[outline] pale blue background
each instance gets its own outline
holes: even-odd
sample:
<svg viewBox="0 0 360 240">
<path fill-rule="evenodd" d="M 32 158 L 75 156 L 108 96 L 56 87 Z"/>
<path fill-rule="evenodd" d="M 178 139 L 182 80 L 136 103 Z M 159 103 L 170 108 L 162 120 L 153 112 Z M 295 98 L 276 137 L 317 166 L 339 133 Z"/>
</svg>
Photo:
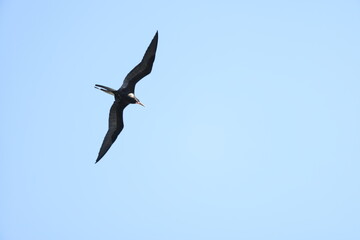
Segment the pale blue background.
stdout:
<svg viewBox="0 0 360 240">
<path fill-rule="evenodd" d="M 0 143 L 0 240 L 114 239 L 195 240 L 201 239 L 350 240 L 360 240 L 360 1 L 330 1 L 192 1 L 33 1 L 1 0 L 0 5 L 0 106 L 1 110 Z M 156 30 L 159 30 L 159 45 L 153 72 L 139 83 L 135 94 L 147 107 L 132 105 L 125 110 L 125 127 L 117 141 L 98 165 L 94 163 L 107 128 L 108 111 L 113 101 L 112 97 L 93 88 L 95 82 L 118 89 L 124 77 L 141 59 Z"/>
</svg>

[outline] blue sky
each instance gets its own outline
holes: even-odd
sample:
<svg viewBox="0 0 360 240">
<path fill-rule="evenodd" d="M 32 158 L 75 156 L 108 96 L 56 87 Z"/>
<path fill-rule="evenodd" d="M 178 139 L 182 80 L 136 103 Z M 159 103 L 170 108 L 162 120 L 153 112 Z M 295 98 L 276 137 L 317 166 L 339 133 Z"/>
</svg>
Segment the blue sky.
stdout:
<svg viewBox="0 0 360 240">
<path fill-rule="evenodd" d="M 1 112 L 0 141 L 0 239 L 8 240 L 31 239 L 173 239 L 218 239 L 277 240 L 360 239 L 360 113 L 360 3 L 356 1 L 120 1 L 4 1 L 0 1 L 0 108 Z M 98 165 L 94 163 L 107 128 L 108 114 L 113 98 L 93 88 L 96 83 L 115 88 L 120 87 L 125 76 L 141 59 L 156 30 L 159 30 L 159 45 L 152 73 L 137 84 L 136 95 L 147 107 L 130 105 L 124 112 L 125 128 L 115 143 Z"/>
</svg>

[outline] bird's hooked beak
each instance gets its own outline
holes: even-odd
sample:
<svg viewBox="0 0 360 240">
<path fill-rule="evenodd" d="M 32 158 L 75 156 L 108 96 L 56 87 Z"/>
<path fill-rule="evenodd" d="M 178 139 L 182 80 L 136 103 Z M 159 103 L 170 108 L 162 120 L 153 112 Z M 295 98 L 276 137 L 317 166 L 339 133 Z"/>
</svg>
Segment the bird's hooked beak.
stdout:
<svg viewBox="0 0 360 240">
<path fill-rule="evenodd" d="M 138 104 L 144 107 L 146 106 L 139 101 L 137 101 L 136 104 Z"/>
<path fill-rule="evenodd" d="M 136 104 L 138 104 L 144 107 L 145 107 L 145 105 L 141 103 L 139 99 L 135 98 L 136 102 Z"/>
</svg>

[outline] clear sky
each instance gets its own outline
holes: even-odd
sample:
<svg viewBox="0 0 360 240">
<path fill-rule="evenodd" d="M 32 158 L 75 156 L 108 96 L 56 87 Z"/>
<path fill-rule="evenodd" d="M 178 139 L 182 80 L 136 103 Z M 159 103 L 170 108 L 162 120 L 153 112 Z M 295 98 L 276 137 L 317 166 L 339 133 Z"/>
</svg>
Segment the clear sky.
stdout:
<svg viewBox="0 0 360 240">
<path fill-rule="evenodd" d="M 356 0 L 254 1 L 93 1 L 1 0 L 0 5 L 0 120 L 0 240 L 120 239 L 129 240 L 216 240 L 220 239 L 273 240 L 360 240 L 360 2 Z M 130 105 L 124 112 L 125 128 L 107 154 L 98 164 L 94 163 L 107 128 L 108 113 L 114 98 L 94 88 L 95 83 L 115 88 L 120 87 L 125 76 L 141 59 L 154 34 L 159 30 L 158 50 L 152 73 L 137 84 L 136 95 L 147 106 Z"/>
</svg>

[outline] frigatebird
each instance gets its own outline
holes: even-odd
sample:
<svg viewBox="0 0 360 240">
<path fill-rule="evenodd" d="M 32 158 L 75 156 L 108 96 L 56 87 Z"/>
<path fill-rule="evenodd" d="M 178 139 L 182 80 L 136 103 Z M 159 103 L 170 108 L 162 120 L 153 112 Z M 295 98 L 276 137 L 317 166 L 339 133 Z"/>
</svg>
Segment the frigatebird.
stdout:
<svg viewBox="0 0 360 240">
<path fill-rule="evenodd" d="M 94 87 L 114 96 L 115 100 L 111 107 L 110 111 L 109 116 L 108 130 L 105 136 L 97 158 L 95 164 L 104 156 L 111 146 L 115 141 L 122 130 L 124 126 L 123 119 L 123 109 L 130 104 L 138 104 L 144 106 L 135 95 L 135 87 L 136 83 L 151 72 L 156 52 L 158 40 L 158 33 L 157 31 L 146 51 L 140 63 L 136 66 L 129 72 L 125 78 L 121 87 L 117 90 L 102 85 L 96 84 Z"/>
</svg>

